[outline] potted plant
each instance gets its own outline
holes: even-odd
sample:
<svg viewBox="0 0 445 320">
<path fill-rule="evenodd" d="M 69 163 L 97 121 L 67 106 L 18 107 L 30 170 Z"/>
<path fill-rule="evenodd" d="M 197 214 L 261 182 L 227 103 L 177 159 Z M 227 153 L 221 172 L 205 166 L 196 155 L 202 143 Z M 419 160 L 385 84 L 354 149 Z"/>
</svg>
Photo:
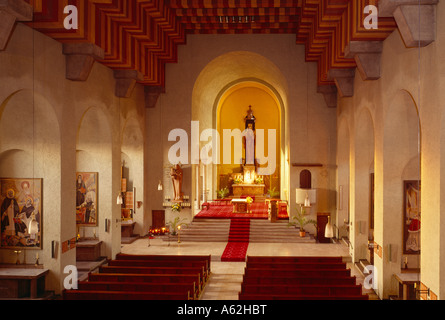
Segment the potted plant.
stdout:
<svg viewBox="0 0 445 320">
<path fill-rule="evenodd" d="M 218 196 L 220 199 L 224 199 L 229 193 L 229 189 L 226 187 L 223 188 L 217 191 Z"/>
<path fill-rule="evenodd" d="M 275 186 L 274 188 L 268 190 L 268 192 L 267 192 L 271 200 L 272 199 L 278 199 L 278 198 L 280 194 L 280 192 L 275 190 Z"/>
<path fill-rule="evenodd" d="M 181 219 L 178 215 L 173 221 L 166 222 L 168 223 L 166 224 L 170 226 L 171 234 L 172 235 L 176 235 L 176 232 L 177 228 L 183 225 L 187 225 L 187 224 L 183 222 L 187 219 L 185 218 Z"/>
<path fill-rule="evenodd" d="M 299 211 L 297 207 L 297 214 L 291 219 L 295 220 L 288 223 L 289 228 L 291 226 L 298 226 L 300 229 L 300 237 L 305 237 L 306 233 L 304 227 L 309 224 L 314 224 L 312 225 L 317 226 L 317 222 L 316 221 L 312 219 L 308 219 L 305 215 L 305 209 L 303 206 Z"/>
</svg>

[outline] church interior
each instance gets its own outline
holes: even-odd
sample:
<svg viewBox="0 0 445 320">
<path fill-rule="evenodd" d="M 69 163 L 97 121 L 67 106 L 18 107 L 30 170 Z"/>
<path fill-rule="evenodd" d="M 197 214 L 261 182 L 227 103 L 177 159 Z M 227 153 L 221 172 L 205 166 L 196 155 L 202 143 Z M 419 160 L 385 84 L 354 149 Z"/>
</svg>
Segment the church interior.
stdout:
<svg viewBox="0 0 445 320">
<path fill-rule="evenodd" d="M 445 239 L 442 235 L 442 205 L 445 201 L 445 110 L 440 101 L 444 101 L 445 61 L 445 4 L 437 0 L 82 0 L 0 0 L 0 200 L 1 207 L 0 258 L 0 299 L 131 300 L 327 300 L 440 300 L 445 298 Z"/>
</svg>

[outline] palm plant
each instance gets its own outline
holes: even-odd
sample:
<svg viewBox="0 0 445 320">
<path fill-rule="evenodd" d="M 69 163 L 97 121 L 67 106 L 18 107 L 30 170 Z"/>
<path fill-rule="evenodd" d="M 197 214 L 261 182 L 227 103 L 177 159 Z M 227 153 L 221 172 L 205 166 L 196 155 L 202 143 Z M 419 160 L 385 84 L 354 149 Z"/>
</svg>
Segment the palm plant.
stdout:
<svg viewBox="0 0 445 320">
<path fill-rule="evenodd" d="M 305 231 L 304 227 L 309 224 L 314 224 L 312 225 L 317 226 L 317 222 L 316 221 L 312 219 L 308 219 L 305 215 L 305 209 L 303 206 L 299 211 L 297 207 L 297 214 L 291 219 L 295 220 L 288 223 L 289 228 L 291 226 L 298 226 L 300 229 L 300 236 L 303 237 L 305 236 Z"/>
<path fill-rule="evenodd" d="M 173 221 L 166 222 L 168 223 L 166 224 L 170 226 L 171 233 L 172 235 L 176 235 L 176 232 L 177 228 L 183 225 L 187 225 L 187 224 L 183 222 L 188 219 L 185 218 L 181 219 L 178 215 Z"/>
</svg>

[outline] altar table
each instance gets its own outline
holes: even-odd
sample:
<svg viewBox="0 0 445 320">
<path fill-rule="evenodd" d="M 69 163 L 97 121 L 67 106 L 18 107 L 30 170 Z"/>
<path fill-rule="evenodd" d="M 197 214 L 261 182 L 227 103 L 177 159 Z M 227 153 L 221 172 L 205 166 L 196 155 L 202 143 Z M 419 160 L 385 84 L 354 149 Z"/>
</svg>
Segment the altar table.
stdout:
<svg viewBox="0 0 445 320">
<path fill-rule="evenodd" d="M 247 199 L 232 199 L 233 211 L 233 213 L 251 213 L 251 204 L 247 202 Z"/>
</svg>

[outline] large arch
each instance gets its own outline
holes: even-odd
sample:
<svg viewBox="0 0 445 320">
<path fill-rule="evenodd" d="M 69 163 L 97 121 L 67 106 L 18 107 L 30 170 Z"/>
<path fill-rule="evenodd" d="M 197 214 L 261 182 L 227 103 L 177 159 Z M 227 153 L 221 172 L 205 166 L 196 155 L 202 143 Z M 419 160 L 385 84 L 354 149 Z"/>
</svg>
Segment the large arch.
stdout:
<svg viewBox="0 0 445 320">
<path fill-rule="evenodd" d="M 420 252 L 405 252 L 406 237 L 404 238 L 405 229 L 409 224 L 405 210 L 404 184 L 405 180 L 419 181 L 421 176 L 421 168 L 420 164 L 421 154 L 421 130 L 419 114 L 417 105 L 411 93 L 406 90 L 400 89 L 394 96 L 387 106 L 383 126 L 383 154 L 382 172 L 376 175 L 376 203 L 382 204 L 375 210 L 375 241 L 382 247 L 385 254 L 375 259 L 375 265 L 379 271 L 379 296 L 385 298 L 392 292 L 396 292 L 397 288 L 391 278 L 394 273 L 400 272 L 402 259 L 407 259 L 410 267 L 420 267 Z"/>
<path fill-rule="evenodd" d="M 143 179 L 144 175 L 144 152 L 143 148 L 144 144 L 142 132 L 140 126 L 140 124 L 136 118 L 132 117 L 125 120 L 122 136 L 121 159 L 126 161 L 126 176 L 128 180 L 127 185 L 128 186 L 127 191 L 135 191 L 134 198 L 135 196 L 135 202 L 143 199 L 144 191 L 144 183 Z M 149 216 L 144 215 L 144 206 L 134 208 L 133 215 L 133 219 L 136 223 L 134 230 L 135 234 L 143 234 L 144 230 L 149 230 Z"/>
<path fill-rule="evenodd" d="M 194 85 L 192 97 L 192 121 L 199 121 L 200 130 L 211 128 L 216 130 L 218 107 L 225 94 L 232 88 L 243 83 L 251 82 L 260 85 L 273 94 L 279 103 L 281 122 L 281 174 L 281 197 L 287 199 L 288 195 L 283 190 L 289 190 L 290 180 L 289 162 L 285 161 L 288 157 L 289 136 L 288 132 L 287 105 L 288 90 L 287 83 L 282 73 L 273 62 L 256 53 L 244 51 L 237 51 L 224 54 L 209 62 L 199 75 Z M 206 168 L 194 166 L 192 176 L 192 198 L 196 200 L 195 207 L 195 214 L 199 206 L 199 198 L 202 202 L 206 197 L 216 197 L 217 175 L 216 165 L 207 165 Z M 205 179 L 199 179 L 200 173 L 204 172 Z M 199 190 L 208 190 L 203 196 Z M 206 144 L 201 142 L 200 148 Z"/>
<path fill-rule="evenodd" d="M 89 107 L 84 112 L 78 126 L 76 145 L 76 172 L 93 172 L 98 174 L 97 207 L 97 226 L 87 227 L 82 227 L 80 232 L 81 236 L 90 237 L 94 237 L 94 231 L 98 237 L 103 240 L 105 252 L 107 256 L 111 256 L 112 249 L 111 246 L 111 234 L 106 232 L 104 227 L 105 219 L 110 219 L 112 222 L 112 213 L 113 209 L 112 204 L 116 202 L 112 194 L 112 141 L 111 128 L 107 114 L 104 110 L 99 107 Z M 114 237 L 119 234 L 113 234 Z"/>
<path fill-rule="evenodd" d="M 63 216 L 68 210 L 62 204 L 63 200 L 60 177 L 61 169 L 61 147 L 60 126 L 53 105 L 43 96 L 38 92 L 28 89 L 21 89 L 10 94 L 5 100 L 0 103 L 0 176 L 10 178 L 29 178 L 42 179 L 41 202 L 42 213 L 41 217 L 42 249 L 38 251 L 40 257 L 48 262 L 47 267 L 52 271 L 47 278 L 47 285 L 53 287 L 60 287 L 61 283 L 59 279 L 62 273 L 60 269 L 60 261 L 51 258 L 51 241 L 60 239 Z M 13 263 L 17 260 L 13 252 L 8 250 L 3 256 L 3 262 Z M 32 261 L 35 257 L 35 251 L 25 250 L 24 254 L 27 261 Z"/>
</svg>

